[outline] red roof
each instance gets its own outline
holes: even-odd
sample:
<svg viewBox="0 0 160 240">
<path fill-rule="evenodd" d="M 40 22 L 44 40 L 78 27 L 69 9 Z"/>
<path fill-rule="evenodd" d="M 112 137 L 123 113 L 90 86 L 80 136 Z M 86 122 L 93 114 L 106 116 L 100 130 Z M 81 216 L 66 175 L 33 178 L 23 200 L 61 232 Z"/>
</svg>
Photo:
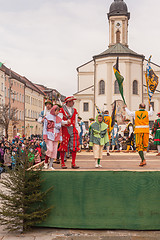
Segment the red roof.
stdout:
<svg viewBox="0 0 160 240">
<path fill-rule="evenodd" d="M 17 80 L 24 84 L 31 89 L 39 93 L 40 94 L 41 94 L 45 95 L 43 91 L 37 86 L 25 77 L 20 75 L 21 74 L 19 74 L 8 68 L 4 65 L 2 63 L 2 66 L 0 68 L 1 71 L 5 72 L 5 74 L 6 74 L 12 78 Z"/>
</svg>

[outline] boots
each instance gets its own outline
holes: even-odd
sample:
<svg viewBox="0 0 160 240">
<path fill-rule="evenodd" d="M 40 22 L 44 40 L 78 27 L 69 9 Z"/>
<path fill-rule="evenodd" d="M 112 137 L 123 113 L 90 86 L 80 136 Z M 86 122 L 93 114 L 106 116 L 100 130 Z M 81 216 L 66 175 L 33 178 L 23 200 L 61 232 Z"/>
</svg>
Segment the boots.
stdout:
<svg viewBox="0 0 160 240">
<path fill-rule="evenodd" d="M 130 145 L 127 145 L 127 151 L 126 149 L 125 153 L 129 153 Z"/>
<path fill-rule="evenodd" d="M 71 167 L 74 169 L 78 169 L 79 167 L 80 166 L 76 166 L 75 162 L 76 158 L 76 151 L 72 151 L 72 163 Z"/>
<path fill-rule="evenodd" d="M 61 150 L 60 154 L 61 160 L 61 168 L 63 169 L 67 169 L 66 164 L 65 166 L 64 160 L 65 152 L 62 152 Z"/>
<path fill-rule="evenodd" d="M 48 160 L 49 158 L 46 154 L 45 159 L 44 168 L 47 169 L 48 169 Z"/>
</svg>

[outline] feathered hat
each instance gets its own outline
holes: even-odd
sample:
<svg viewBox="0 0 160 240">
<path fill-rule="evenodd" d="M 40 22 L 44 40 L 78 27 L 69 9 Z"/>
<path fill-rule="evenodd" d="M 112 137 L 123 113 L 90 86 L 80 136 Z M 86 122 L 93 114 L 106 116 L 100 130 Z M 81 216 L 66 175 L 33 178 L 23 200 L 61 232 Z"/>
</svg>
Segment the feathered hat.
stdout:
<svg viewBox="0 0 160 240">
<path fill-rule="evenodd" d="M 74 96 L 68 96 L 70 97 L 65 98 L 64 102 L 65 100 L 65 104 L 66 103 L 70 101 L 77 100 Z"/>
<path fill-rule="evenodd" d="M 53 103 L 50 99 L 46 99 L 45 104 L 46 106 L 48 103 L 51 104 L 53 107 Z"/>
</svg>

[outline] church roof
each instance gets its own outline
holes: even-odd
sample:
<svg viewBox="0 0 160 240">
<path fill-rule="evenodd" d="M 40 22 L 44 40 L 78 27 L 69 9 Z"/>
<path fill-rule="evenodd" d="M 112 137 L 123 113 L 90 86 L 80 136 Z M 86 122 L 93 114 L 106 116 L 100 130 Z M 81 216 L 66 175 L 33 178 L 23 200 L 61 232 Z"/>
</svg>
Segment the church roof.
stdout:
<svg viewBox="0 0 160 240">
<path fill-rule="evenodd" d="M 100 58 L 108 56 L 132 56 L 140 58 L 144 58 L 144 56 L 139 54 L 138 54 L 130 49 L 124 45 L 120 43 L 118 43 L 114 45 L 109 48 L 105 51 L 97 55 L 93 56 L 93 58 Z"/>
<path fill-rule="evenodd" d="M 129 14 L 128 9 L 126 3 L 122 0 L 113 0 L 115 1 L 111 4 L 108 15 L 108 19 L 110 16 L 127 16 L 129 20 L 130 18 L 130 12 Z"/>
</svg>

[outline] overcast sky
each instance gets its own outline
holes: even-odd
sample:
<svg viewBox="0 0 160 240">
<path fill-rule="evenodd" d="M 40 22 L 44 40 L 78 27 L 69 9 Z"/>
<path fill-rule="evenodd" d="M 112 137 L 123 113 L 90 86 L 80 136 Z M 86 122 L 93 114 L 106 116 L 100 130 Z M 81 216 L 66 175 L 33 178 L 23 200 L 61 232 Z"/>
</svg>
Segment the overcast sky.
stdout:
<svg viewBox="0 0 160 240">
<path fill-rule="evenodd" d="M 102 52 L 108 48 L 109 38 L 108 34 L 109 30 L 108 20 L 106 15 L 113 0 L 4 0 L 0 0 L 0 62 L 2 62 L 8 67 L 20 74 L 26 77 L 33 82 L 43 84 L 49 87 L 55 88 L 65 95 L 71 95 L 77 91 L 77 75 L 76 68 L 81 65 L 91 60 L 93 56 Z M 129 22 L 129 47 L 133 50 L 140 54 L 144 54 L 147 59 L 151 53 L 153 57 L 152 61 L 160 65 L 160 19 L 159 14 L 160 4 L 160 0 L 125 0 L 128 6 L 128 9 L 131 14 L 131 18 Z"/>
</svg>

